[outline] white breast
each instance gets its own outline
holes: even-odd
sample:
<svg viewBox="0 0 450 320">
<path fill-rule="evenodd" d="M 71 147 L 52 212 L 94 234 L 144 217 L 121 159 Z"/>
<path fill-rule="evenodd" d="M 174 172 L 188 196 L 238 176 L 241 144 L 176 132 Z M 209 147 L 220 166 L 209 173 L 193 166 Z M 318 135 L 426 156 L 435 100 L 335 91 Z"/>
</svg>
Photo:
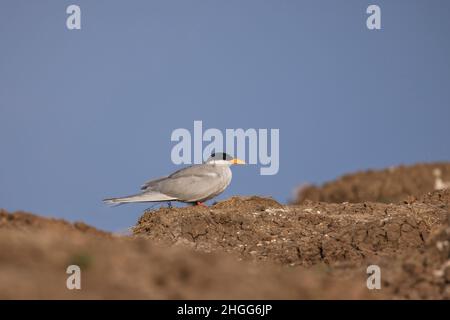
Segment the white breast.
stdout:
<svg viewBox="0 0 450 320">
<path fill-rule="evenodd" d="M 220 176 L 220 188 L 215 192 L 209 196 L 204 201 L 211 199 L 222 193 L 229 185 L 231 183 L 232 177 L 232 172 L 229 166 L 220 166 L 219 174 Z"/>
</svg>

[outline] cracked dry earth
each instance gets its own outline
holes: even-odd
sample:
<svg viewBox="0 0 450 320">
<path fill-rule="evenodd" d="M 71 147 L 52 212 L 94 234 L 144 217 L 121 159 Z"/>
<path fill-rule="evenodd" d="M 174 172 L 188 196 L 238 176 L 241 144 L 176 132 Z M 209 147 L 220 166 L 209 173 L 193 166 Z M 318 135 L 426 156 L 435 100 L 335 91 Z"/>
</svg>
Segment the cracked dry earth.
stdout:
<svg viewBox="0 0 450 320">
<path fill-rule="evenodd" d="M 335 204 L 330 203 L 306 202 L 301 205 L 283 206 L 271 199 L 255 197 L 234 197 L 208 208 L 194 207 L 163 209 L 145 213 L 133 230 L 134 235 L 167 245 L 187 247 L 202 252 L 227 252 L 241 260 L 248 260 L 258 263 L 262 261 L 293 267 L 304 267 L 315 270 L 322 269 L 338 278 L 351 280 L 371 263 L 383 266 L 383 278 L 384 294 L 393 298 L 449 298 L 448 234 L 449 192 L 445 190 L 428 194 L 421 199 L 399 204 L 368 203 L 353 204 L 349 203 Z M 436 234 L 445 239 L 437 241 Z"/>
<path fill-rule="evenodd" d="M 450 299 L 450 278 L 449 247 L 450 236 L 449 217 L 450 191 L 444 190 L 430 193 L 420 198 L 399 204 L 362 203 L 358 204 L 337 204 L 309 202 L 293 206 L 284 206 L 271 199 L 255 197 L 233 197 L 209 208 L 193 207 L 161 209 L 145 213 L 134 228 L 134 235 L 123 236 L 101 231 L 82 223 L 71 223 L 61 220 L 46 218 L 23 212 L 9 213 L 0 209 L 0 298 L 69 299 L 312 299 L 374 299 L 385 298 L 408 299 Z M 72 264 L 80 266 L 82 273 L 82 290 L 66 290 L 66 267 Z M 372 263 L 381 267 L 381 290 L 368 290 L 366 269 Z"/>
<path fill-rule="evenodd" d="M 144 235 L 148 238 L 167 244 L 181 244 L 203 251 L 210 252 L 218 250 L 231 252 L 244 259 L 268 260 L 283 264 L 308 266 L 322 262 L 329 264 L 358 261 L 377 256 L 392 256 L 407 249 L 423 247 L 431 229 L 435 226 L 442 224 L 446 218 L 447 210 L 440 208 L 436 208 L 419 202 L 399 205 L 389 205 L 376 203 L 350 204 L 309 203 L 296 206 L 283 206 L 272 200 L 255 197 L 245 198 L 236 197 L 209 208 L 188 207 L 173 209 L 163 209 L 145 214 L 134 229 L 134 235 Z"/>
</svg>

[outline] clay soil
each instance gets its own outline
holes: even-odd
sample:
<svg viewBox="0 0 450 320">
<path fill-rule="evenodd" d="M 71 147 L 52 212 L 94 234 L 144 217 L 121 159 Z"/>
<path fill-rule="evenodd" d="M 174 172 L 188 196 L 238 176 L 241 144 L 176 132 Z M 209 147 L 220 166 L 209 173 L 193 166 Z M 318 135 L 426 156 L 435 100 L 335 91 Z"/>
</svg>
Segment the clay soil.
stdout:
<svg viewBox="0 0 450 320">
<path fill-rule="evenodd" d="M 371 170 L 344 175 L 336 180 L 326 183 L 322 186 L 306 185 L 298 189 L 293 203 L 300 204 L 307 200 L 338 203 L 346 202 L 357 203 L 368 201 L 386 203 L 396 203 L 411 197 L 417 198 L 428 192 L 434 191 L 441 181 L 448 189 L 450 186 L 450 163 L 439 162 L 435 163 L 418 164 L 409 166 L 402 165 L 380 170 Z"/>
<path fill-rule="evenodd" d="M 450 299 L 450 190 L 438 190 L 420 195 L 409 194 L 400 201 L 392 204 L 365 201 L 358 203 L 330 203 L 306 200 L 294 205 L 282 205 L 269 198 L 251 197 L 233 197 L 207 208 L 201 207 L 166 208 L 145 212 L 133 228 L 130 236 L 116 235 L 98 230 L 82 223 L 71 223 L 20 212 L 10 213 L 0 210 L 0 298 L 76 299 L 80 298 L 199 299 Z M 68 290 L 66 286 L 66 267 L 72 264 L 80 266 L 82 273 L 82 290 Z M 368 266 L 374 264 L 381 268 L 381 289 L 369 290 L 366 285 Z"/>
</svg>

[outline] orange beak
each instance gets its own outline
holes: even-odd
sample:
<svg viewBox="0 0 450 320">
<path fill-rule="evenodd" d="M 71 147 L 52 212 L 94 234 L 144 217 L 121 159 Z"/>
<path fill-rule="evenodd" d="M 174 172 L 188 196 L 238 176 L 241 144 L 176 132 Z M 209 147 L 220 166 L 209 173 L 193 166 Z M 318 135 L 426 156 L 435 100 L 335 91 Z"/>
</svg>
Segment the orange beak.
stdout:
<svg viewBox="0 0 450 320">
<path fill-rule="evenodd" d="M 235 158 L 235 159 L 230 160 L 230 163 L 233 164 L 242 164 L 240 165 L 246 164 L 245 161 Z"/>
</svg>

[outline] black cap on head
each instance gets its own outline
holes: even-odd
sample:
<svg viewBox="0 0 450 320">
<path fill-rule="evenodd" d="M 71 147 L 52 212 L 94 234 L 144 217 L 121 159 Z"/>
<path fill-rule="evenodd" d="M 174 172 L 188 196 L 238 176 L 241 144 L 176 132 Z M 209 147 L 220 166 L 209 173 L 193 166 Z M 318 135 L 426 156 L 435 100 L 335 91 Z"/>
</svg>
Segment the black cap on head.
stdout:
<svg viewBox="0 0 450 320">
<path fill-rule="evenodd" d="M 218 153 L 212 153 L 208 161 L 213 160 L 224 160 L 228 161 L 233 159 L 234 158 L 225 153 L 221 152 L 216 152 Z"/>
</svg>

